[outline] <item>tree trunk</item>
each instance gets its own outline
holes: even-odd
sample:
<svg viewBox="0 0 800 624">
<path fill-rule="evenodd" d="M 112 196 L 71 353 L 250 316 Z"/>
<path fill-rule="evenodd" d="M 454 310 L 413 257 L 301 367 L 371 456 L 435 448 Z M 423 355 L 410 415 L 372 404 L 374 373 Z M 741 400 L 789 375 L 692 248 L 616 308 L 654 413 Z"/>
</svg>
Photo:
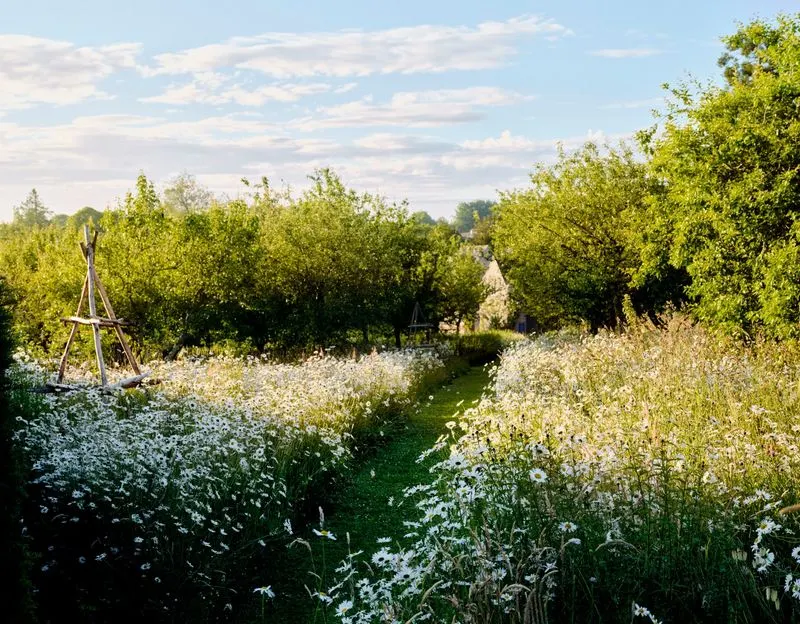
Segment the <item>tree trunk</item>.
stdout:
<svg viewBox="0 0 800 624">
<path fill-rule="evenodd" d="M 187 333 L 182 333 L 175 344 L 168 353 L 165 357 L 165 361 L 169 362 L 175 360 L 175 359 L 185 345 L 189 337 Z"/>
<path fill-rule="evenodd" d="M 397 349 L 401 348 L 401 332 L 400 328 L 395 326 L 394 329 L 395 345 Z"/>
</svg>

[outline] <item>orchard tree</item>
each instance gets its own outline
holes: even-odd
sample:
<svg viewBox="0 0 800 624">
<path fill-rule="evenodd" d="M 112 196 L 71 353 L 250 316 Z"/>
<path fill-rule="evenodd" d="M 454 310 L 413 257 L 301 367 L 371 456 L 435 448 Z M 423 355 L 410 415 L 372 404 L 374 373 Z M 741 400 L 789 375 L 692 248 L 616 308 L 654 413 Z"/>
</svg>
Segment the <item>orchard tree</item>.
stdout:
<svg viewBox="0 0 800 624">
<path fill-rule="evenodd" d="M 494 247 L 496 255 L 510 282 L 516 301 L 544 327 L 553 327 L 576 321 L 587 321 L 594 330 L 602 326 L 613 326 L 622 315 L 622 303 L 626 294 L 633 294 L 631 278 L 639 263 L 635 223 L 652 186 L 645 174 L 645 166 L 628 147 L 606 148 L 603 153 L 594 143 L 587 143 L 583 148 L 571 154 L 561 151 L 556 164 L 540 164 L 531 176 L 531 188 L 503 193 L 497 212 L 497 221 L 494 228 Z"/>
<path fill-rule="evenodd" d="M 668 266 L 686 270 L 692 279 L 687 293 L 694 299 L 698 318 L 734 331 L 750 331 L 760 325 L 779 337 L 800 335 L 800 174 L 800 23 L 797 16 L 779 16 L 775 22 L 754 21 L 723 40 L 727 50 L 720 60 L 726 80 L 725 86 L 700 88 L 683 85 L 670 89 L 673 101 L 658 133 L 654 129 L 640 137 L 652 154 L 651 174 L 664 183 L 664 193 L 654 195 L 646 219 L 646 243 L 643 253 L 643 274 L 657 275 Z"/>
<path fill-rule="evenodd" d="M 210 208 L 215 199 L 213 193 L 199 183 L 193 175 L 184 172 L 173 179 L 163 191 L 163 203 L 167 212 L 174 214 L 187 214 L 206 210 Z"/>
<path fill-rule="evenodd" d="M 455 326 L 458 335 L 463 321 L 474 319 L 478 312 L 480 306 L 489 293 L 489 288 L 482 280 L 485 271 L 483 265 L 474 257 L 471 247 L 465 245 L 451 247 L 450 253 L 443 259 L 438 268 L 437 283 L 439 295 L 438 310 L 440 319 Z"/>
</svg>

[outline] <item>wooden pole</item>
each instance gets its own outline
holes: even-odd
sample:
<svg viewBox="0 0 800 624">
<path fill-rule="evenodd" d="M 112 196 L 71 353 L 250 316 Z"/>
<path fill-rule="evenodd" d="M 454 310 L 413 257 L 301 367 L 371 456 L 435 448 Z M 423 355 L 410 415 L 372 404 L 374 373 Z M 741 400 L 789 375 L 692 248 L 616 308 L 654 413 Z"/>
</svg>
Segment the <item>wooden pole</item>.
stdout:
<svg viewBox="0 0 800 624">
<path fill-rule="evenodd" d="M 122 330 L 118 323 L 114 328 L 127 359 L 137 376 L 141 374 L 138 364 L 129 346 Z M 93 266 L 91 270 L 93 275 L 95 284 L 104 306 L 109 319 L 116 320 L 115 313 L 103 285 L 98 276 L 96 271 Z"/>
<path fill-rule="evenodd" d="M 67 362 L 68 355 L 73 341 L 78 329 L 78 324 L 73 322 L 73 324 L 60 362 L 57 380 L 56 384 L 60 384 L 63 380 Z M 88 274 L 87 277 L 84 281 L 76 313 L 75 315 L 79 317 L 87 295 L 88 285 Z"/>
<path fill-rule="evenodd" d="M 90 314 L 90 318 L 96 318 L 97 314 L 95 296 L 94 268 L 94 241 L 90 241 L 89 230 L 88 224 L 84 224 L 84 236 L 86 249 L 88 294 L 88 298 Z M 93 324 L 92 327 L 94 339 L 94 344 L 97 363 L 101 378 L 101 382 L 103 387 L 107 386 L 107 377 L 103 358 L 100 328 L 98 324 Z"/>
</svg>

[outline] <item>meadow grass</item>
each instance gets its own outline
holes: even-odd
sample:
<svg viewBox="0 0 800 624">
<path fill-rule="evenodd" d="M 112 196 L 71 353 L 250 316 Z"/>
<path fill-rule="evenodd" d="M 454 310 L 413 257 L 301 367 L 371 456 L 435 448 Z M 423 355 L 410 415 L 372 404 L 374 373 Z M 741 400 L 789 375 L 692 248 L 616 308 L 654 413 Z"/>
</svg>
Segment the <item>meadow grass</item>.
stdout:
<svg viewBox="0 0 800 624">
<path fill-rule="evenodd" d="M 429 470 L 435 458 L 417 462 L 420 453 L 432 446 L 446 429 L 445 423 L 456 413 L 472 405 L 480 396 L 489 379 L 486 367 L 474 367 L 458 371 L 459 376 L 443 387 L 433 390 L 386 441 L 385 445 L 378 448 L 361 462 L 323 510 L 324 522 L 321 527 L 318 518 L 314 525 L 298 533 L 297 538 L 285 552 L 281 565 L 273 568 L 278 578 L 272 583 L 277 595 L 266 621 L 281 622 L 322 622 L 336 620 L 328 612 L 325 601 L 320 599 L 319 592 L 327 589 L 327 581 L 336 577 L 335 568 L 351 554 L 371 551 L 385 537 L 402 533 L 406 510 L 403 492 L 406 487 L 430 478 Z M 316 534 L 322 528 L 331 533 L 336 539 Z"/>
<path fill-rule="evenodd" d="M 796 483 L 800 462 L 796 438 L 800 427 L 800 352 L 795 345 L 762 343 L 745 346 L 673 317 L 663 330 L 639 322 L 627 332 L 544 337 L 510 347 L 495 370 L 492 391 L 450 425 L 452 434 L 431 448 L 449 454 L 433 467 L 434 477 L 405 490 L 405 531 L 390 534 L 391 542 L 362 554 L 329 591 L 333 612 L 346 624 L 393 621 L 472 622 L 630 622 L 639 618 L 654 622 L 783 622 L 797 619 L 800 590 L 800 537 L 797 514 L 790 507 L 799 501 Z"/>
</svg>

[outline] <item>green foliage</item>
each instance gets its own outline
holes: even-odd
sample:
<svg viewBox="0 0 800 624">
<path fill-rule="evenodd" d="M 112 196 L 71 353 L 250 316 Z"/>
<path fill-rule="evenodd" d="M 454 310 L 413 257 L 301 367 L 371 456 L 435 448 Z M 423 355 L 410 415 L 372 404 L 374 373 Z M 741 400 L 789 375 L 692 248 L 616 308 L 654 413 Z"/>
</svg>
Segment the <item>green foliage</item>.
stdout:
<svg viewBox="0 0 800 624">
<path fill-rule="evenodd" d="M 163 192 L 163 202 L 167 211 L 171 213 L 180 214 L 191 213 L 206 210 L 211 207 L 215 200 L 214 195 L 206 188 L 199 184 L 194 176 L 188 173 L 183 173 L 173 179 Z"/>
<path fill-rule="evenodd" d="M 448 341 L 452 344 L 455 352 L 472 366 L 485 364 L 494 360 L 507 348 L 519 341 L 525 339 L 524 335 L 516 332 L 505 330 L 492 330 L 488 331 L 472 332 L 457 336 L 447 336 Z"/>
<path fill-rule="evenodd" d="M 433 226 L 437 222 L 425 211 L 417 211 L 412 213 L 410 217 L 412 220 L 423 225 L 428 225 Z"/>
<path fill-rule="evenodd" d="M 562 151 L 555 165 L 540 165 L 531 176 L 531 189 L 504 193 L 497 211 L 494 240 L 496 254 L 512 286 L 514 296 L 524 309 L 546 327 L 558 326 L 569 322 L 588 321 L 594 329 L 604 325 L 613 326 L 622 315 L 622 301 L 626 294 L 636 294 L 630 280 L 638 264 L 637 226 L 644 200 L 654 191 L 652 182 L 646 177 L 644 164 L 637 160 L 631 149 L 625 146 L 602 153 L 595 144 L 587 143 L 581 150 L 569 155 Z M 653 308 L 658 302 L 649 302 Z"/>
<path fill-rule="evenodd" d="M 471 202 L 462 202 L 458 204 L 453 222 L 453 226 L 461 233 L 467 232 L 473 229 L 478 222 L 489 217 L 497 202 L 489 200 L 476 200 Z"/>
<path fill-rule="evenodd" d="M 17 426 L 16 417 L 23 417 L 25 390 L 12 393 L 11 380 L 7 374 L 11 361 L 13 343 L 10 330 L 10 314 L 6 285 L 0 280 L 0 596 L 6 621 L 23 623 L 35 621 L 32 589 L 29 576 L 29 558 L 22 534 L 22 506 L 25 499 L 24 485 L 26 477 L 18 448 L 13 438 Z"/>
<path fill-rule="evenodd" d="M 26 226 L 42 226 L 47 225 L 52 213 L 43 203 L 40 198 L 36 189 L 32 189 L 24 201 L 13 209 L 13 216 L 14 223 Z"/>
<path fill-rule="evenodd" d="M 134 348 L 142 358 L 174 357 L 182 347 L 207 348 L 223 343 L 237 351 L 252 352 L 265 349 L 277 354 L 323 346 L 384 342 L 393 334 L 398 347 L 417 301 L 433 324 L 444 318 L 457 322 L 473 314 L 480 302 L 480 268 L 461 252 L 462 241 L 447 224 L 431 224 L 419 214 L 409 216 L 405 205 L 387 205 L 382 198 L 349 190 L 331 170 L 316 171 L 311 188 L 297 197 L 272 191 L 267 180 L 250 185 L 250 198 L 179 208 L 169 188 L 161 200 L 152 183 L 142 174 L 119 207 L 99 213 L 88 207 L 69 218 L 41 226 L 18 223 L 0 227 L 0 271 L 7 276 L 17 303 L 14 326 L 22 342 L 40 354 L 57 355 L 68 333 L 58 319 L 74 313 L 86 269 L 78 248 L 84 222 L 99 228 L 97 269 L 118 315 L 135 323 L 129 330 Z M 78 332 L 77 356 L 90 354 L 89 332 Z M 107 351 L 122 357 L 113 335 L 104 335 Z M 194 185 L 194 179 L 184 176 L 172 188 Z"/>
<path fill-rule="evenodd" d="M 777 337 L 797 336 L 800 317 L 800 290 L 791 276 L 797 272 L 797 221 L 800 198 L 800 120 L 797 109 L 800 101 L 800 22 L 797 17 L 780 16 L 774 24 L 757 20 L 724 39 L 728 52 L 720 59 L 728 83 L 723 87 L 690 88 L 687 84 L 671 89 L 673 100 L 658 137 L 642 136 L 652 154 L 651 171 L 664 185 L 664 192 L 653 196 L 644 222 L 647 226 L 643 273 L 655 276 L 668 265 L 686 270 L 692 279 L 687 292 L 695 299 L 698 318 L 731 330 L 749 332 L 761 325 Z"/>
<path fill-rule="evenodd" d="M 452 251 L 445 256 L 445 261 L 438 267 L 440 295 L 438 309 L 441 320 L 455 325 L 457 333 L 463 321 L 474 319 L 481 304 L 489 293 L 489 287 L 482 282 L 484 268 L 469 249 L 459 249 L 459 242 L 451 240 Z"/>
</svg>

